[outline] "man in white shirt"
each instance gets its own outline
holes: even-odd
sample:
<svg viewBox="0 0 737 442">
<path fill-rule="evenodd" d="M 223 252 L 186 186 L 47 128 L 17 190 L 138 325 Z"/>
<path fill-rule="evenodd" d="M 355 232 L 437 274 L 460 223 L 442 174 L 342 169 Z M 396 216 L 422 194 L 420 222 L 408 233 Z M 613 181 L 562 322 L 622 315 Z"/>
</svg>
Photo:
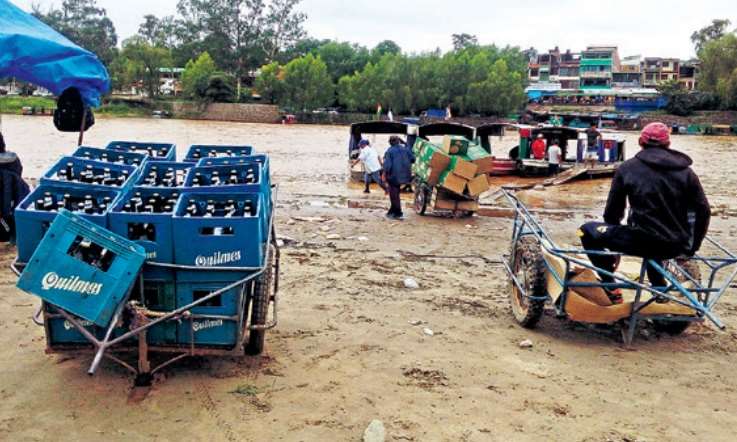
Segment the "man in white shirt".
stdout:
<svg viewBox="0 0 737 442">
<path fill-rule="evenodd" d="M 562 159 L 562 151 L 559 145 L 559 141 L 554 139 L 549 147 L 547 152 L 549 165 L 549 175 L 555 175 L 560 172 L 560 167 Z"/>
<path fill-rule="evenodd" d="M 365 188 L 364 193 L 370 193 L 370 185 L 372 181 L 375 182 L 386 192 L 387 188 L 381 177 L 381 173 L 383 166 L 382 161 L 375 149 L 371 147 L 368 140 L 363 139 L 359 143 L 359 147 L 361 150 L 358 158 L 353 163 L 354 167 L 359 161 L 363 164 L 365 172 Z"/>
</svg>

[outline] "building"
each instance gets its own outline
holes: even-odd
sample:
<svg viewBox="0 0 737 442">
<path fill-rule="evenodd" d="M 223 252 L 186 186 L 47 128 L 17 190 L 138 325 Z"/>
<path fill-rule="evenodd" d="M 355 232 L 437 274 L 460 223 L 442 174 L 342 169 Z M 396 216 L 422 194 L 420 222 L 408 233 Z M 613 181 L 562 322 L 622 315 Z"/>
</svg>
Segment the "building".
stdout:
<svg viewBox="0 0 737 442">
<path fill-rule="evenodd" d="M 691 91 L 696 89 L 697 85 L 697 78 L 700 73 L 700 62 L 697 60 L 691 60 L 687 61 L 681 61 L 679 69 L 679 76 L 678 80 L 681 85 L 687 90 Z"/>
<path fill-rule="evenodd" d="M 579 56 L 568 50 L 562 54 L 557 46 L 546 53 L 537 54 L 535 57 L 531 57 L 528 70 L 528 77 L 530 82 L 537 84 L 543 89 L 578 89 L 579 85 Z"/>
<path fill-rule="evenodd" d="M 680 60 L 675 58 L 648 57 L 643 60 L 641 67 L 642 75 L 642 84 L 646 87 L 656 87 L 664 82 L 672 80 L 678 81 L 680 77 Z"/>
<path fill-rule="evenodd" d="M 620 60 L 617 46 L 590 46 L 580 54 L 580 89 L 584 90 L 591 89 L 611 89 L 613 84 L 613 73 L 620 71 Z"/>
</svg>

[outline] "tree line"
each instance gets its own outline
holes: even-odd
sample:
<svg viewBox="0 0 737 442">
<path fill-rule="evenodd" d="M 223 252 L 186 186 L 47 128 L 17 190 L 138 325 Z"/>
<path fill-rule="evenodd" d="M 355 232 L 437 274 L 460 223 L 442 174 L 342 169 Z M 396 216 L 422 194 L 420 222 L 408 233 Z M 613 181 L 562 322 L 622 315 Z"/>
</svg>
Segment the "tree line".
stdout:
<svg viewBox="0 0 737 442">
<path fill-rule="evenodd" d="M 141 81 L 149 97 L 156 98 L 159 94 L 159 72 L 161 68 L 185 67 L 182 84 L 185 97 L 201 101 L 248 101 L 254 92 L 267 101 L 293 111 L 306 111 L 333 106 L 355 111 L 372 112 L 380 105 L 397 113 L 416 113 L 429 107 L 451 107 L 459 114 L 471 112 L 501 115 L 520 109 L 524 103 L 524 89 L 527 60 L 518 48 L 481 46 L 475 36 L 461 33 L 453 36 L 454 50 L 445 54 L 438 51 L 420 54 L 405 54 L 394 41 L 383 41 L 371 49 L 354 43 L 309 38 L 304 30 L 306 16 L 298 11 L 299 0 L 179 0 L 176 15 L 161 17 L 146 15 L 135 36 L 123 41 L 119 47 L 115 26 L 95 0 L 64 0 L 60 6 L 44 10 L 35 5 L 33 14 L 81 46 L 93 51 L 108 67 L 115 90 Z M 242 84 L 242 80 L 257 77 L 253 88 Z"/>
<path fill-rule="evenodd" d="M 671 114 L 687 116 L 698 110 L 737 110 L 737 30 L 730 30 L 731 21 L 727 19 L 714 19 L 712 23 L 699 30 L 694 32 L 691 36 L 700 64 L 700 73 L 697 80 L 698 84 L 697 90 L 692 92 L 686 91 L 681 84 L 675 81 L 667 82 L 660 86 L 660 91 L 668 98 L 669 102 L 667 109 Z"/>
</svg>

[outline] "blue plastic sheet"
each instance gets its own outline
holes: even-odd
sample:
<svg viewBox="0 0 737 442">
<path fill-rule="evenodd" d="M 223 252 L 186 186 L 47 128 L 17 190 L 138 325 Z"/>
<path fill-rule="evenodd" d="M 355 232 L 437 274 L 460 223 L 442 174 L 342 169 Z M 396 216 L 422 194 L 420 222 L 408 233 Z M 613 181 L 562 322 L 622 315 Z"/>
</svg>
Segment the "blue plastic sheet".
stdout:
<svg viewBox="0 0 737 442">
<path fill-rule="evenodd" d="M 76 87 L 80 92 L 86 104 L 95 107 L 99 106 L 101 97 L 110 89 L 110 78 L 104 66 L 94 54 L 76 45 L 60 34 L 34 17 L 18 8 L 7 0 L 0 0 L 0 78 L 13 77 L 46 88 L 57 96 L 70 87 Z"/>
</svg>

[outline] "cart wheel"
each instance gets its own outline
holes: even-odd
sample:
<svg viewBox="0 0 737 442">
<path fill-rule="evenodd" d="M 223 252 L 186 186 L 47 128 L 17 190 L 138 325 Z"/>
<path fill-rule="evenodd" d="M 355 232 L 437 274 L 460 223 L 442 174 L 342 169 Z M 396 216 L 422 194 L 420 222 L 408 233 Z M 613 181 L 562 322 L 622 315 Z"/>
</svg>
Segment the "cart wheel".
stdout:
<svg viewBox="0 0 737 442">
<path fill-rule="evenodd" d="M 546 297 L 546 268 L 540 245 L 535 237 L 521 237 L 514 246 L 513 252 L 514 260 L 511 267 L 517 279 L 523 287 L 528 296 L 539 297 Z M 513 315 L 519 324 L 526 328 L 534 328 L 542 317 L 545 304 L 545 300 L 532 300 L 522 294 L 510 278 L 511 291 L 510 298 Z"/>
<path fill-rule="evenodd" d="M 658 320 L 656 319 L 652 321 L 654 330 L 673 336 L 678 336 L 687 330 L 693 322 L 689 321 Z M 694 280 L 701 283 L 701 270 L 697 261 L 691 260 L 686 260 L 682 261 L 678 260 L 678 265 Z M 679 282 L 686 282 L 690 280 L 666 264 L 666 269 L 675 275 Z"/>
<path fill-rule="evenodd" d="M 416 213 L 420 215 L 425 215 L 430 197 L 430 191 L 423 184 L 415 183 L 414 190 L 414 208 Z"/>
<path fill-rule="evenodd" d="M 276 252 L 273 246 L 270 246 L 270 258 L 265 271 L 255 281 L 253 287 L 253 293 L 251 305 L 251 314 L 250 325 L 263 325 L 267 323 L 268 310 L 271 300 L 273 289 L 273 260 Z M 260 355 L 264 350 L 266 330 L 249 330 L 249 336 L 248 341 L 245 347 L 245 353 L 251 355 Z"/>
</svg>

